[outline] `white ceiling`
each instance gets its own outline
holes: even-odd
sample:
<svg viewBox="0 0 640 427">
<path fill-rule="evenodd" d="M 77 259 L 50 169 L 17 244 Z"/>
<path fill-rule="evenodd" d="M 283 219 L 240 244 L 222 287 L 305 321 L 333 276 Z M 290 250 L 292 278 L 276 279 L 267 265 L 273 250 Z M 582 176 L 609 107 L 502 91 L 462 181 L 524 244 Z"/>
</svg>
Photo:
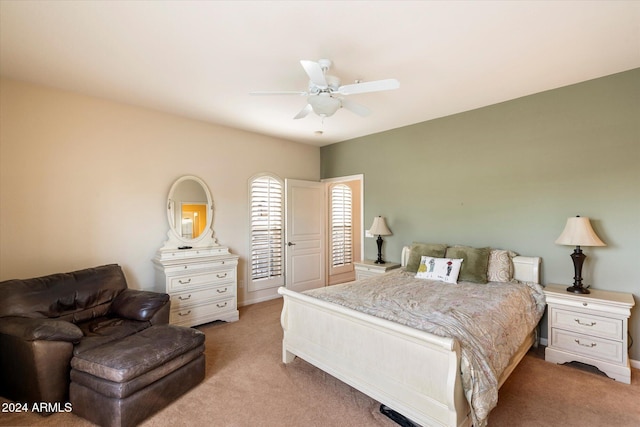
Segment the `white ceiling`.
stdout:
<svg viewBox="0 0 640 427">
<path fill-rule="evenodd" d="M 4 76 L 137 105 L 219 124 L 320 146 L 428 120 L 635 68 L 640 67 L 640 1 L 210 1 L 24 1 L 0 0 L 0 73 Z M 348 98 L 374 111 L 366 119 L 343 109 L 323 121 L 313 114 L 299 120 L 292 119 L 306 104 L 305 98 L 296 96 L 248 96 L 251 90 L 307 90 L 308 80 L 299 60 L 332 59 L 331 74 L 341 77 L 342 84 L 391 78 L 400 80 L 399 90 L 353 95 Z"/>
</svg>

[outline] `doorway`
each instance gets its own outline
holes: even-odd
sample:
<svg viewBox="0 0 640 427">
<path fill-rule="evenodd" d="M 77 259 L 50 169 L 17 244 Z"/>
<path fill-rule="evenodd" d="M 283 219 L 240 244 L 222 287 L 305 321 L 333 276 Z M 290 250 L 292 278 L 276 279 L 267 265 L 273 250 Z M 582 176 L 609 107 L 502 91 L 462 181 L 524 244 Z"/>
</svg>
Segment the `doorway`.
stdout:
<svg viewBox="0 0 640 427">
<path fill-rule="evenodd" d="M 355 280 L 355 273 L 354 262 L 361 261 L 364 236 L 363 229 L 363 175 L 354 175 L 353 176 L 341 177 L 324 180 L 327 190 L 327 249 L 327 285 L 333 285 Z"/>
<path fill-rule="evenodd" d="M 285 287 L 300 291 L 356 280 L 354 262 L 361 260 L 364 241 L 363 220 L 363 175 L 356 175 L 329 179 L 319 182 L 285 179 L 285 238 L 284 242 L 285 258 Z"/>
</svg>

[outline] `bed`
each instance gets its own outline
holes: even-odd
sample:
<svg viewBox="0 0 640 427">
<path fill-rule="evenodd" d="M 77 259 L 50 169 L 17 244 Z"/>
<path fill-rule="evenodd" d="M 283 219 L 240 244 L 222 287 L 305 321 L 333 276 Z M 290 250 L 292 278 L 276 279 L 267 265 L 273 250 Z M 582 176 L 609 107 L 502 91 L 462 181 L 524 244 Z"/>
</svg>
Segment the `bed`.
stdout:
<svg viewBox="0 0 640 427">
<path fill-rule="evenodd" d="M 391 320 L 350 307 L 335 290 L 354 292 L 356 287 L 383 286 L 375 281 L 389 282 L 404 281 L 410 284 L 414 274 L 404 271 L 410 255 L 411 247 L 404 247 L 402 255 L 402 268 L 381 276 L 300 293 L 282 287 L 278 290 L 284 299 L 281 321 L 283 329 L 283 363 L 289 363 L 299 357 L 369 396 L 414 422 L 424 426 L 480 426 L 486 425 L 489 408 L 477 408 L 473 390 L 474 378 L 479 369 L 468 360 L 474 357 L 466 344 L 458 338 L 444 334 L 439 330 L 435 333 L 416 328 L 410 320 L 393 318 L 401 309 L 396 310 Z M 495 376 L 495 400 L 499 388 L 537 339 L 537 325 L 544 309 L 544 296 L 539 285 L 539 272 L 540 258 L 516 256 L 512 260 L 512 281 L 528 288 L 536 311 L 525 332 L 505 357 L 509 360 Z M 373 299 L 379 299 L 376 291 L 365 289 Z M 501 287 L 491 282 L 485 289 Z M 467 283 L 459 282 L 459 289 Z M 392 287 L 405 289 L 404 285 Z M 493 353 L 503 353 L 493 348 Z M 512 286 L 502 282 L 503 287 Z"/>
</svg>

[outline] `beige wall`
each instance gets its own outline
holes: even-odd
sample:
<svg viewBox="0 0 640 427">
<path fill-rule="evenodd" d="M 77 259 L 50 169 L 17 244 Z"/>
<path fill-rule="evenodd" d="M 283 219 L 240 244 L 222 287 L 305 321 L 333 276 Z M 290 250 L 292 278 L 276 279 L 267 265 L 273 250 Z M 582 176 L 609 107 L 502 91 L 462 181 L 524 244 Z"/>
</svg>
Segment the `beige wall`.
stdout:
<svg viewBox="0 0 640 427">
<path fill-rule="evenodd" d="M 240 303 L 256 302 L 276 294 L 274 289 L 249 294 L 245 293 L 248 244 L 247 179 L 258 172 L 272 172 L 283 178 L 318 180 L 320 172 L 319 148 L 196 121 L 158 112 L 9 80 L 2 80 L 0 88 L 0 280 L 31 277 L 107 263 L 122 264 L 131 287 L 150 289 L 154 274 L 151 259 L 167 237 L 168 225 L 165 208 L 166 197 L 174 180 L 183 175 L 196 175 L 207 183 L 213 196 L 215 208 L 214 227 L 217 240 L 240 256 Z"/>
<path fill-rule="evenodd" d="M 640 111 L 640 68 L 631 71 L 471 111 L 321 148 L 322 178 L 363 173 L 365 178 L 365 226 L 369 226 L 376 215 L 385 215 L 393 236 L 385 237 L 385 259 L 399 261 L 401 247 L 414 241 L 508 248 L 525 255 L 542 256 L 542 283 L 571 283 L 573 279 L 572 248 L 554 244 L 568 217 L 578 215 L 591 217 L 594 229 L 609 246 L 602 248 L 583 248 L 587 257 L 583 272 L 585 283 L 596 288 L 633 293 L 640 305 Z M 635 343 L 631 350 L 632 358 L 640 361 L 640 306 L 632 315 L 631 329 Z M 373 239 L 365 239 L 365 257 L 375 258 L 377 250 Z"/>
</svg>

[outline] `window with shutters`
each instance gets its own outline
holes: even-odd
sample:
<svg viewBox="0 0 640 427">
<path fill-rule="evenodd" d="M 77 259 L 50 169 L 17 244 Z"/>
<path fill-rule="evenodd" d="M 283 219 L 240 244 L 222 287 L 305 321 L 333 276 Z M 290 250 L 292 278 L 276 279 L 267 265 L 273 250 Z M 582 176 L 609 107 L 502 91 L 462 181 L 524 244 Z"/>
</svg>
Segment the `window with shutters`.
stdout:
<svg viewBox="0 0 640 427">
<path fill-rule="evenodd" d="M 331 268 L 335 270 L 345 266 L 351 267 L 353 259 L 353 235 L 352 212 L 352 191 L 349 186 L 342 184 L 337 184 L 331 188 L 331 198 L 330 202 L 331 210 L 331 222 L 330 226 L 331 230 L 331 257 L 332 263 Z"/>
<path fill-rule="evenodd" d="M 283 248 L 284 230 L 284 203 L 283 184 L 282 180 L 271 175 L 260 175 L 250 179 L 250 212 L 251 256 L 249 290 L 251 291 L 284 285 L 284 252 Z"/>
</svg>

